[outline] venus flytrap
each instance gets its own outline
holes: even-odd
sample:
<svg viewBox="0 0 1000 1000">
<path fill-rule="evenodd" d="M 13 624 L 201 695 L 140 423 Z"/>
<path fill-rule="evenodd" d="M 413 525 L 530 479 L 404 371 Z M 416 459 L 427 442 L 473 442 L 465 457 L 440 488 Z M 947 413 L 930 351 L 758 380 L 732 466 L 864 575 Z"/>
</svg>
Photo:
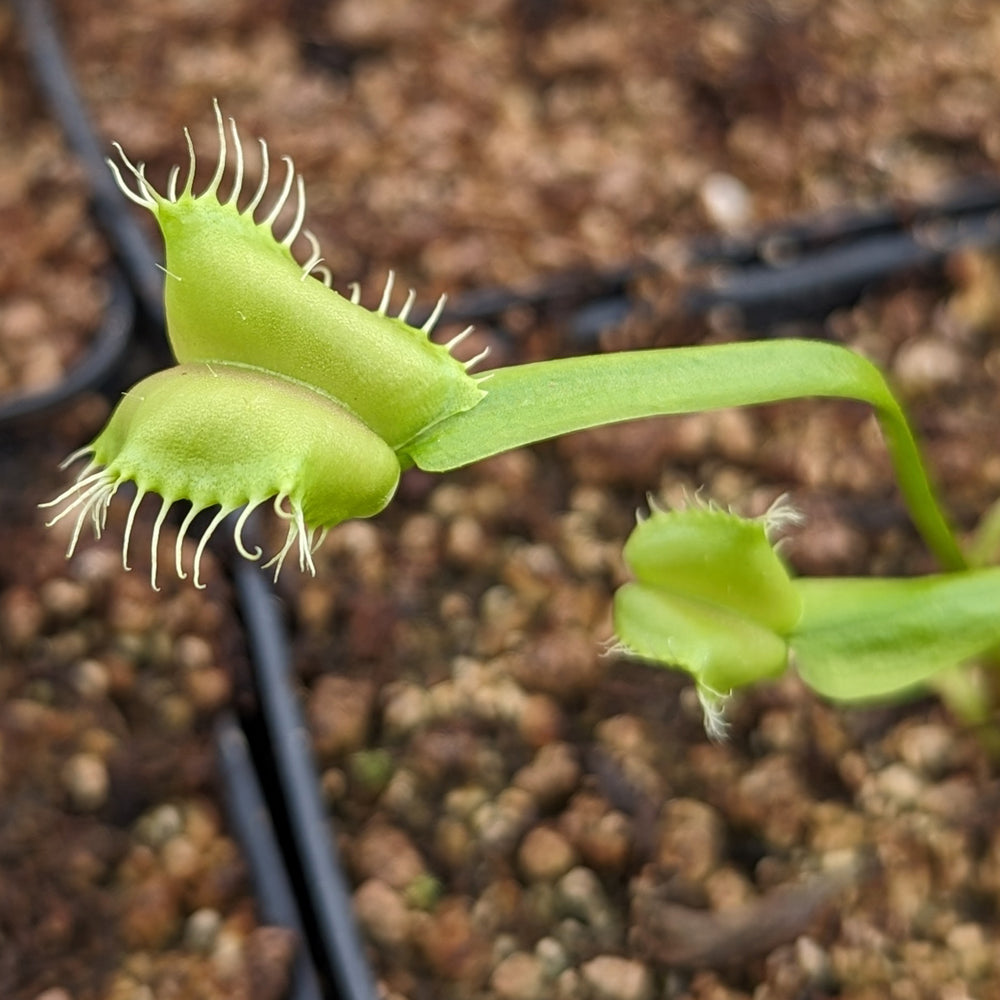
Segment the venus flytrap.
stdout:
<svg viewBox="0 0 1000 1000">
<path fill-rule="evenodd" d="M 951 668 L 1000 647 L 1000 566 L 913 578 L 793 578 L 774 548 L 773 530 L 794 520 L 780 504 L 762 518 L 749 519 L 700 503 L 669 512 L 653 507 L 648 519 L 640 520 L 624 548 L 625 560 L 635 579 L 618 589 L 613 600 L 618 651 L 689 672 L 695 680 L 709 733 L 718 738 L 724 731 L 722 704 L 734 689 L 776 677 L 793 665 L 806 684 L 825 697 L 846 702 L 897 697 Z"/>
<path fill-rule="evenodd" d="M 696 502 L 680 510 L 663 510 L 652 501 L 649 518 L 641 518 L 624 547 L 624 561 L 635 579 L 617 590 L 614 600 L 614 623 L 618 640 L 617 651 L 683 669 L 693 676 L 705 715 L 706 730 L 716 738 L 724 732 L 722 704 L 732 689 L 784 673 L 788 659 L 787 637 L 802 615 L 802 601 L 773 545 L 772 534 L 798 516 L 779 500 L 762 519 L 745 519 L 712 504 Z"/>
<path fill-rule="evenodd" d="M 244 176 L 243 148 L 235 123 L 230 123 L 235 158 L 229 195 L 221 194 L 227 163 L 226 128 L 216 103 L 219 155 L 207 189 L 195 196 L 196 154 L 188 132 L 189 165 L 183 187 L 178 191 L 179 168 L 172 169 L 163 195 L 156 191 L 138 167 L 117 147 L 134 189 L 113 161 L 108 162 L 124 194 L 156 217 L 166 245 L 165 305 L 169 340 L 179 365 L 142 381 L 124 397 L 101 435 L 66 461 L 90 457 L 74 485 L 46 505 L 60 508 L 50 524 L 70 515 L 76 516 L 67 554 L 73 553 L 86 520 L 100 536 L 112 497 L 125 482 L 135 483 L 136 493 L 124 528 L 123 565 L 128 569 L 128 547 L 137 508 L 148 492 L 162 498 L 153 529 L 151 583 L 156 588 L 158 535 L 168 510 L 177 500 L 191 503 L 176 542 L 175 569 L 183 578 L 182 542 L 197 513 L 218 507 L 194 551 L 193 583 L 200 587 L 200 561 L 208 539 L 228 513 L 244 508 L 234 528 L 239 554 L 255 560 L 263 553 L 246 549 L 241 534 L 250 512 L 269 498 L 288 526 L 285 543 L 269 563 L 278 575 L 289 550 L 297 541 L 300 568 L 314 570 L 312 553 L 330 527 L 346 519 L 377 514 L 393 496 L 401 470 L 399 448 L 443 418 L 475 405 L 484 394 L 467 371 L 479 358 L 462 364 L 449 353 L 466 331 L 444 346 L 428 339 L 445 301 L 418 330 L 406 322 L 415 297 L 412 291 L 396 317 L 388 314 L 393 282 L 391 272 L 378 308 L 372 312 L 360 306 L 358 286 L 347 299 L 333 290 L 314 234 L 302 228 L 305 212 L 304 184 L 287 158 L 284 185 L 262 221 L 255 218 L 269 186 L 269 155 L 261 140 L 261 180 L 246 205 L 239 206 Z M 294 220 L 280 239 L 273 230 L 294 186 L 297 198 Z M 300 266 L 290 249 L 300 234 L 309 242 L 310 256 Z"/>
<path fill-rule="evenodd" d="M 428 471 L 448 471 L 506 450 L 581 429 L 617 421 L 812 396 L 845 397 L 869 403 L 880 422 L 902 492 L 915 524 L 946 569 L 961 569 L 965 561 L 929 484 L 909 424 L 878 370 L 862 357 L 835 345 L 791 340 L 635 352 L 558 360 L 504 368 L 476 377 L 450 353 L 464 333 L 444 346 L 429 339 L 444 301 L 419 329 L 407 322 L 414 294 L 391 316 L 392 276 L 375 311 L 362 307 L 357 286 L 348 298 L 335 292 L 315 237 L 305 227 L 305 187 L 288 159 L 281 191 L 266 212 L 270 160 L 261 140 L 261 180 L 243 205 L 244 151 L 236 125 L 227 130 L 216 104 L 219 151 L 212 177 L 202 194 L 194 193 L 197 157 L 187 132 L 189 160 L 183 186 L 175 166 L 161 194 L 118 146 L 123 167 L 110 165 L 125 195 L 157 218 L 166 248 L 165 304 L 168 333 L 178 366 L 141 381 L 122 399 L 103 433 L 69 459 L 89 458 L 75 484 L 47 505 L 58 508 L 50 523 L 75 517 L 67 554 L 71 555 L 88 520 L 99 536 L 112 497 L 124 483 L 135 483 L 136 493 L 124 528 L 124 564 L 138 505 L 148 492 L 162 498 L 153 529 L 153 582 L 156 586 L 156 540 L 170 505 L 190 501 L 178 538 L 174 568 L 182 577 L 181 544 L 198 511 L 217 508 L 194 553 L 194 585 L 205 543 L 227 513 L 245 508 L 235 525 L 235 547 L 247 558 L 262 558 L 241 540 L 248 513 L 269 498 L 289 526 L 285 543 L 271 560 L 277 573 L 296 542 L 300 567 L 314 571 L 312 554 L 327 530 L 345 518 L 376 514 L 391 498 L 401 470 L 413 465 Z M 287 230 L 274 232 L 294 190 L 295 211 Z M 310 248 L 305 262 L 297 263 L 291 247 L 304 239 Z"/>
</svg>

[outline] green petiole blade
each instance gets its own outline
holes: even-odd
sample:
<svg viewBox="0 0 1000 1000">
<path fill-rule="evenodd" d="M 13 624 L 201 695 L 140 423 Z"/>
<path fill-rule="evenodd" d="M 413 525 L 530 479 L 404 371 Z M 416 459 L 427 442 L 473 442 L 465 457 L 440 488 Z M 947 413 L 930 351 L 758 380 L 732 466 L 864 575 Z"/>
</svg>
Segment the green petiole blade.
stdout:
<svg viewBox="0 0 1000 1000">
<path fill-rule="evenodd" d="M 837 397 L 863 401 L 874 408 L 882 429 L 901 490 L 914 522 L 945 569 L 962 569 L 966 564 L 926 476 L 919 451 L 904 414 L 877 368 L 863 357 L 837 345 L 803 340 L 780 340 L 618 353 L 556 360 L 498 369 L 484 385 L 489 394 L 474 407 L 436 424 L 405 449 L 415 465 L 428 471 L 447 471 L 507 450 L 586 428 L 632 419 L 759 404 L 805 397 Z"/>
<path fill-rule="evenodd" d="M 793 582 L 803 601 L 802 617 L 788 638 L 795 667 L 806 683 L 824 696 L 844 700 L 857 700 L 889 695 L 921 683 L 940 671 L 1000 646 L 1000 567 L 907 579 L 842 578 L 838 579 L 798 579 Z"/>
</svg>

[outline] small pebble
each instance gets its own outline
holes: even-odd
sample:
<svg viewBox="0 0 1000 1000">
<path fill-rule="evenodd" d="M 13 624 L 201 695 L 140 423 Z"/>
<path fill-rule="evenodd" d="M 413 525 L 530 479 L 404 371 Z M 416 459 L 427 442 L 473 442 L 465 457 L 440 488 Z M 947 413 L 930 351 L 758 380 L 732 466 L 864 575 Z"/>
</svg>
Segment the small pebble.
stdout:
<svg viewBox="0 0 1000 1000">
<path fill-rule="evenodd" d="M 661 812 L 661 828 L 656 857 L 657 863 L 665 869 L 680 872 L 687 878 L 698 881 L 702 880 L 716 867 L 720 860 L 724 830 L 722 820 L 711 806 L 693 799 L 679 798 L 667 801 Z"/>
<path fill-rule="evenodd" d="M 552 935 L 570 959 L 577 959 L 592 950 L 592 937 L 587 925 L 580 920 L 572 917 L 568 917 L 558 921 L 553 930 Z"/>
<path fill-rule="evenodd" d="M 544 974 L 551 979 L 557 978 L 569 966 L 569 960 L 565 948 L 556 938 L 548 936 L 540 939 L 535 946 L 535 954 L 541 964 Z"/>
<path fill-rule="evenodd" d="M 42 605 L 46 612 L 58 621 L 69 622 L 77 620 L 87 608 L 90 602 L 90 596 L 87 587 L 79 582 L 62 578 L 53 578 L 42 585 L 39 594 Z"/>
<path fill-rule="evenodd" d="M 829 955 L 824 948 L 811 937 L 804 935 L 795 940 L 795 953 L 798 964 L 805 974 L 809 983 L 821 987 L 832 987 L 836 984 Z"/>
<path fill-rule="evenodd" d="M 380 878 L 369 878 L 356 889 L 353 898 L 354 910 L 363 929 L 376 944 L 388 949 L 401 948 L 408 940 L 412 925 L 411 914 L 400 894 Z"/>
<path fill-rule="evenodd" d="M 525 904 L 526 892 L 515 878 L 499 877 L 487 885 L 475 901 L 472 908 L 472 916 L 478 930 L 489 935 L 495 935 L 504 927 L 510 927 L 527 912 L 535 912 L 530 905 L 530 900 Z M 505 954 L 518 950 L 517 938 Z"/>
<path fill-rule="evenodd" d="M 442 901 L 434 913 L 428 916 L 421 929 L 420 938 L 421 950 L 433 976 L 475 988 L 484 982 L 490 971 L 492 942 L 480 932 L 472 920 L 467 901 L 455 896 Z"/>
<path fill-rule="evenodd" d="M 211 954 L 211 963 L 213 968 L 222 979 L 234 979 L 243 972 L 245 960 L 245 942 L 244 935 L 232 927 L 224 926 L 218 933 L 214 947 Z"/>
<path fill-rule="evenodd" d="M 530 694 L 523 699 L 518 719 L 518 730 L 523 740 L 531 747 L 543 747 L 558 739 L 565 726 L 563 711 L 555 699 L 545 694 Z"/>
<path fill-rule="evenodd" d="M 154 872 L 138 884 L 131 886 L 125 895 L 125 903 L 121 927 L 124 940 L 129 947 L 139 949 L 155 949 L 163 947 L 178 931 L 180 919 L 179 887 L 173 879 L 162 873 Z"/>
<path fill-rule="evenodd" d="M 593 871 L 582 866 L 577 866 L 565 874 L 556 885 L 556 897 L 560 910 L 569 916 L 575 917 L 587 925 L 591 942 L 610 947 L 619 945 L 623 931 L 615 910 L 611 905 L 599 879 Z"/>
<path fill-rule="evenodd" d="M 191 670 L 201 670 L 212 666 L 214 662 L 214 656 L 212 646 L 204 637 L 192 634 L 178 636 L 175 642 L 173 654 L 178 667 Z"/>
<path fill-rule="evenodd" d="M 232 692 L 232 684 L 228 672 L 221 668 L 209 668 L 192 671 L 184 677 L 184 689 L 198 711 L 206 713 L 215 712 L 229 703 Z"/>
<path fill-rule="evenodd" d="M 711 223 L 721 230 L 727 231 L 743 227 L 752 219 L 752 198 L 746 186 L 742 181 L 728 173 L 720 172 L 712 172 L 705 177 L 699 189 L 699 195 L 704 210 Z"/>
<path fill-rule="evenodd" d="M 914 770 L 928 777 L 937 778 L 943 776 L 955 764 L 957 756 L 957 737 L 952 729 L 940 723 L 925 723 L 908 727 L 898 734 L 899 752 L 904 763 Z"/>
<path fill-rule="evenodd" d="M 107 694 L 110 684 L 110 675 L 106 666 L 99 660 L 90 658 L 81 660 L 74 666 L 71 677 L 74 688 L 82 698 L 95 701 L 102 699 Z"/>
<path fill-rule="evenodd" d="M 403 738 L 430 720 L 430 707 L 428 694 L 425 689 L 414 684 L 399 682 L 388 686 L 383 694 L 384 702 L 381 721 L 386 737 L 392 739 Z"/>
<path fill-rule="evenodd" d="M 142 816 L 136 824 L 135 835 L 139 841 L 155 848 L 159 847 L 185 830 L 185 817 L 177 806 L 168 803 L 157 807 Z"/>
<path fill-rule="evenodd" d="M 567 743 L 557 742 L 541 747 L 530 762 L 519 770 L 513 777 L 513 785 L 530 793 L 544 808 L 551 808 L 567 798 L 577 786 L 580 778 L 581 768 L 574 749 Z"/>
<path fill-rule="evenodd" d="M 494 969 L 490 979 L 490 986 L 499 1000 L 544 1000 L 548 996 L 549 990 L 542 964 L 536 956 L 525 952 L 514 952 L 499 963 Z"/>
<path fill-rule="evenodd" d="M 222 923 L 221 916 L 215 908 L 203 907 L 192 913 L 185 922 L 183 938 L 184 944 L 187 948 L 200 954 L 207 955 L 212 952 Z"/>
<path fill-rule="evenodd" d="M 985 976 L 995 967 L 995 945 L 988 941 L 981 925 L 975 923 L 968 922 L 955 925 L 948 933 L 946 940 L 949 951 L 954 955 L 961 974 L 971 981 Z"/>
<path fill-rule="evenodd" d="M 489 552 L 486 535 L 481 524 L 473 517 L 463 515 L 455 518 L 448 527 L 445 542 L 445 550 L 448 560 L 461 567 L 475 568 L 484 562 L 484 553 Z"/>
<path fill-rule="evenodd" d="M 923 337 L 906 342 L 897 353 L 893 363 L 895 382 L 906 395 L 915 395 L 933 392 L 945 386 L 957 383 L 963 376 L 964 367 L 962 357 L 952 345 L 937 339 Z"/>
<path fill-rule="evenodd" d="M 110 783 L 107 767 L 101 758 L 91 753 L 79 753 L 67 759 L 62 769 L 62 781 L 74 807 L 85 812 L 92 812 L 101 808 L 107 801 Z"/>
<path fill-rule="evenodd" d="M 484 803 L 472 816 L 472 827 L 479 837 L 483 845 L 496 849 L 505 849 L 513 845 L 533 820 L 536 810 L 535 802 L 529 794 L 515 787 L 508 787 L 501 792 L 495 800 Z"/>
<path fill-rule="evenodd" d="M 444 864 L 453 869 L 458 868 L 465 864 L 473 848 L 473 839 L 467 825 L 462 821 L 450 816 L 443 816 L 436 822 L 433 841 L 435 852 Z"/>
<path fill-rule="evenodd" d="M 44 621 L 44 610 L 40 601 L 33 590 L 25 586 L 12 586 L 0 593 L 0 638 L 9 649 L 16 651 L 27 648 L 39 635 Z"/>
<path fill-rule="evenodd" d="M 526 878 L 532 881 L 555 881 L 572 868 L 577 859 L 572 845 L 562 833 L 549 827 L 540 826 L 530 830 L 522 841 L 518 854 L 519 865 Z"/>
<path fill-rule="evenodd" d="M 579 792 L 573 799 L 560 818 L 560 827 L 588 864 L 603 871 L 619 871 L 623 869 L 630 855 L 633 839 L 632 821 L 623 813 L 610 807 L 604 798 L 592 792 Z"/>
<path fill-rule="evenodd" d="M 420 853 L 406 833 L 400 829 L 381 822 L 373 822 L 362 831 L 353 845 L 354 862 L 361 876 L 381 879 L 394 889 L 405 890 L 410 883 L 426 872 L 426 866 Z"/>
<path fill-rule="evenodd" d="M 762 836 L 779 847 L 788 847 L 800 841 L 811 801 L 811 797 L 792 758 L 785 753 L 774 753 L 762 758 L 740 776 L 731 794 L 730 807 L 737 821 L 756 828 Z"/>
<path fill-rule="evenodd" d="M 558 699 L 587 694 L 596 688 L 602 679 L 606 668 L 606 661 L 602 659 L 600 650 L 590 634 L 581 628 L 567 627 L 532 639 L 524 645 L 524 656 L 511 661 L 512 671 L 517 680 L 529 691 L 545 693 Z"/>
<path fill-rule="evenodd" d="M 173 879 L 184 881 L 193 878 L 200 869 L 202 861 L 201 853 L 198 848 L 189 837 L 182 834 L 170 839 L 164 844 L 161 850 L 161 857 L 164 869 Z"/>
<path fill-rule="evenodd" d="M 640 962 L 613 955 L 600 955 L 581 965 L 581 974 L 591 993 L 592 1000 L 652 1000 L 654 993 L 654 985 L 652 976 L 648 968 Z"/>
<path fill-rule="evenodd" d="M 567 968 L 556 978 L 554 1000 L 583 1000 L 586 994 L 579 972 L 573 968 Z"/>
<path fill-rule="evenodd" d="M 315 750 L 319 757 L 329 759 L 361 748 L 365 743 L 370 726 L 375 694 L 374 685 L 367 679 L 356 679 L 327 674 L 319 678 L 312 690 L 308 705 L 308 717 Z"/>
<path fill-rule="evenodd" d="M 893 813 L 913 806 L 919 798 L 924 785 L 922 779 L 909 767 L 900 763 L 893 763 L 871 775 L 860 795 L 868 807 L 875 808 L 880 812 Z"/>
</svg>

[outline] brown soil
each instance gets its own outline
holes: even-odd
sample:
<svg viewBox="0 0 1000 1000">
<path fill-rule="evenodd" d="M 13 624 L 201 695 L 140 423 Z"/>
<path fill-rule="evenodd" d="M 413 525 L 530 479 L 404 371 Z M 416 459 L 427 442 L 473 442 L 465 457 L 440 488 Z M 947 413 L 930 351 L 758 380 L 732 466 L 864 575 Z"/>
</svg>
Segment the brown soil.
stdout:
<svg viewBox="0 0 1000 1000">
<path fill-rule="evenodd" d="M 295 620 L 302 693 L 373 966 L 391 998 L 616 1000 L 978 997 L 1000 996 L 1000 805 L 995 764 L 934 699 L 850 711 L 821 703 L 791 676 L 734 701 L 728 743 L 709 743 L 685 678 L 602 654 L 623 541 L 648 490 L 672 502 L 695 490 L 754 515 L 785 491 L 808 519 L 787 541 L 791 565 L 806 574 L 914 573 L 933 567 L 905 519 L 873 420 L 862 407 L 808 402 L 608 428 L 501 457 L 444 478 L 408 473 L 395 503 L 380 519 L 343 525 L 319 553 L 316 579 L 282 576 L 281 589 Z M 647 310 L 605 336 L 605 347 L 704 342 L 755 335 L 727 316 L 679 323 L 675 305 L 688 276 L 677 250 L 691 235 L 885 199 L 927 198 L 961 177 L 995 171 L 1000 149 L 996 11 L 989 1 L 887 5 L 801 0 L 743 4 L 490 0 L 437 3 L 291 0 L 96 4 L 63 4 L 62 24 L 84 95 L 103 136 L 121 141 L 157 185 L 184 155 L 181 126 L 190 125 L 198 149 L 213 149 L 211 99 L 305 175 L 311 225 L 341 288 L 358 279 L 373 302 L 389 267 L 428 304 L 437 296 L 647 258 L 659 269 L 639 284 Z M 0 995 L 21 1000 L 280 996 L 287 955 L 258 923 L 237 847 L 224 829 L 207 733 L 244 661 L 226 582 L 214 571 L 205 594 L 172 580 L 152 593 L 138 552 L 133 575 L 118 567 L 122 516 L 65 565 L 66 532 L 46 532 L 34 505 L 60 489 L 56 462 L 99 427 L 106 405 L 89 397 L 5 449 L 0 550 Z M 0 205 L 8 247 L 0 252 L 0 390 L 31 389 L 60 377 L 99 319 L 105 251 L 88 217 L 83 183 L 29 79 L 11 13 L 0 9 L 4 124 L 0 145 Z M 964 253 L 944 275 L 904 277 L 815 329 L 883 363 L 907 400 L 943 494 L 962 529 L 970 530 L 1000 488 L 994 421 L 1000 365 L 995 259 Z M 566 352 L 565 327 L 521 309 L 504 318 L 512 340 L 486 328 L 476 334 L 504 362 Z"/>
</svg>

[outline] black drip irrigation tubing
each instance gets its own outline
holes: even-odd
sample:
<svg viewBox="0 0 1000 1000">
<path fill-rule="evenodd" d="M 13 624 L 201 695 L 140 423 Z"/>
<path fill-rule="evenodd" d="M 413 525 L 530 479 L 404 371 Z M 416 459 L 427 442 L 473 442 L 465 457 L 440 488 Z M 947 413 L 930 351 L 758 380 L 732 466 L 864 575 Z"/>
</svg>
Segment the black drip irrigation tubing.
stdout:
<svg viewBox="0 0 1000 1000">
<path fill-rule="evenodd" d="M 118 268 L 111 270 L 109 278 L 110 287 L 109 296 L 99 327 L 86 354 L 56 385 L 41 391 L 0 397 L 0 427 L 44 416 L 69 402 L 85 391 L 104 386 L 121 367 L 132 338 L 136 320 L 135 300 L 130 287 Z"/>
<path fill-rule="evenodd" d="M 268 923 L 293 930 L 302 941 L 307 936 L 293 884 L 283 863 L 282 851 L 268 803 L 263 793 L 246 734 L 232 711 L 224 711 L 215 722 L 214 736 L 217 763 L 223 779 L 223 791 L 228 818 L 241 845 L 249 868 L 258 905 Z M 298 947 L 293 967 L 290 997 L 294 1000 L 322 1000 L 323 992 L 316 966 L 308 950 Z M 341 995 L 364 997 L 363 993 Z"/>
<path fill-rule="evenodd" d="M 793 320 L 822 319 L 834 309 L 855 303 L 868 288 L 902 273 L 939 269 L 957 249 L 996 247 L 1000 242 L 1000 184 L 995 180 L 970 180 L 970 191 L 959 191 L 933 205 L 888 207 L 775 230 L 748 242 L 702 241 L 690 249 L 688 263 L 720 267 L 714 287 L 695 288 L 687 293 L 681 305 L 687 314 L 700 315 L 719 307 L 738 310 L 749 328 L 769 327 Z"/>
<path fill-rule="evenodd" d="M 252 664 L 257 704 L 257 714 L 222 712 L 215 725 L 215 743 L 230 822 L 245 851 L 262 920 L 295 930 L 309 946 L 298 949 L 289 1000 L 376 1000 L 375 982 L 351 911 L 350 892 L 339 861 L 332 826 L 320 799 L 318 774 L 295 688 L 288 632 L 272 587 L 259 568 L 236 557 L 231 544 L 221 553 L 232 580 Z M 978 180 L 942 202 L 924 207 L 899 205 L 796 223 L 744 239 L 714 238 L 693 241 L 686 249 L 687 264 L 719 269 L 713 286 L 691 289 L 682 301 L 682 313 L 695 316 L 721 306 L 738 309 L 764 328 L 788 319 L 815 318 L 816 313 L 853 302 L 867 287 L 893 274 L 940 265 L 957 247 L 990 247 L 1000 243 L 1000 184 Z M 13 0 L 38 84 L 88 175 L 95 217 L 113 248 L 119 269 L 111 274 L 109 302 L 91 348 L 58 386 L 37 394 L 0 398 L 0 427 L 47 415 L 84 390 L 102 390 L 124 365 L 137 340 L 139 307 L 163 342 L 162 274 L 155 254 L 112 179 L 69 70 L 47 0 Z M 597 334 L 636 307 L 628 292 L 637 277 L 654 269 L 642 260 L 605 272 L 554 275 L 530 289 L 485 289 L 454 300 L 441 321 L 487 322 L 502 330 L 504 312 L 520 307 L 551 311 L 565 321 L 569 349 L 581 352 L 592 346 Z"/>
</svg>

